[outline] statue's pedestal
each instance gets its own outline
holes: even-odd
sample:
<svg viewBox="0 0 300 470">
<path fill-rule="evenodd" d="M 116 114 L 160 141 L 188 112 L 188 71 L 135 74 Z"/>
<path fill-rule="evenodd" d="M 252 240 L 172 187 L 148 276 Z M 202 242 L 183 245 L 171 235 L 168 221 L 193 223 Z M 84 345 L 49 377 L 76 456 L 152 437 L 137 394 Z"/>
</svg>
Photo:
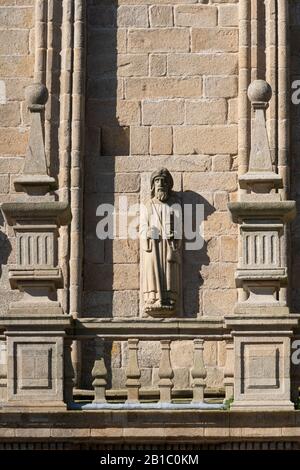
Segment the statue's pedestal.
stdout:
<svg viewBox="0 0 300 470">
<path fill-rule="evenodd" d="M 276 306 L 273 315 L 251 314 L 237 314 L 225 317 L 226 327 L 230 328 L 234 341 L 234 401 L 231 408 L 235 410 L 250 411 L 294 410 L 294 405 L 290 400 L 291 395 L 290 385 L 291 337 L 299 319 L 289 315 L 275 314 Z"/>
</svg>

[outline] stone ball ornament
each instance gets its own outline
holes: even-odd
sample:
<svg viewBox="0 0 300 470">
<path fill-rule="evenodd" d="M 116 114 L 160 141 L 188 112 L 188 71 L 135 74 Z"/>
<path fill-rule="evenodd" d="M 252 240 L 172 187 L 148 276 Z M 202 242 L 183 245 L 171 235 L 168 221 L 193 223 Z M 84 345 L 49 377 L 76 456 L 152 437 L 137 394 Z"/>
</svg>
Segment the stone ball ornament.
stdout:
<svg viewBox="0 0 300 470">
<path fill-rule="evenodd" d="M 46 86 L 40 83 L 35 83 L 33 84 L 28 86 L 25 91 L 25 98 L 27 103 L 29 107 L 38 105 L 39 106 L 44 106 L 46 103 L 48 99 L 48 90 Z"/>
<path fill-rule="evenodd" d="M 270 101 L 272 96 L 272 89 L 270 85 L 265 81 L 263 80 L 255 80 L 249 85 L 248 90 L 248 97 L 251 102 L 264 102 L 266 103 Z"/>
</svg>

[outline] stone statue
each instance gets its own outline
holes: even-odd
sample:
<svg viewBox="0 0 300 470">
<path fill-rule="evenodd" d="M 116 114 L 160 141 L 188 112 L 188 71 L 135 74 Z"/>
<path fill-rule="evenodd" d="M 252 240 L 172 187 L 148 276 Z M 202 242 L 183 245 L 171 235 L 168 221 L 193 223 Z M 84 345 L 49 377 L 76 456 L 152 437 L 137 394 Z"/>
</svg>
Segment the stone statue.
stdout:
<svg viewBox="0 0 300 470">
<path fill-rule="evenodd" d="M 169 171 L 164 168 L 154 172 L 151 176 L 151 198 L 141 212 L 140 234 L 141 238 L 142 262 L 141 268 L 142 288 L 144 299 L 144 312 L 155 317 L 169 317 L 174 316 L 180 307 L 181 281 L 182 222 L 180 198 L 172 191 L 173 185 L 173 179 Z"/>
</svg>

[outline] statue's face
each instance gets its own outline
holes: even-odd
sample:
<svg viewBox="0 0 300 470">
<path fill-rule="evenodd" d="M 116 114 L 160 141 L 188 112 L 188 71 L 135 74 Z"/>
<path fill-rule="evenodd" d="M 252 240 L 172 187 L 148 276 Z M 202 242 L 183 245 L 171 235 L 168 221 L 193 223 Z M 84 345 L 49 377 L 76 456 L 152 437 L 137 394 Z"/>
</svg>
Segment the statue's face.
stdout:
<svg viewBox="0 0 300 470">
<path fill-rule="evenodd" d="M 169 196 L 169 188 L 167 180 L 167 178 L 163 176 L 159 176 L 154 179 L 154 190 L 156 199 L 163 202 L 167 200 Z"/>
</svg>

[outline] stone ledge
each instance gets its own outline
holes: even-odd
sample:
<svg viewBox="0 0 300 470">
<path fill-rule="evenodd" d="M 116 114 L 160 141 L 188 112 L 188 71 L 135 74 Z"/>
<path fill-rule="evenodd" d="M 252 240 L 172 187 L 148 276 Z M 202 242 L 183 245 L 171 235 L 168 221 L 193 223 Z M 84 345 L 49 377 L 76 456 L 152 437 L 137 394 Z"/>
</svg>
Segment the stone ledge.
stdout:
<svg viewBox="0 0 300 470">
<path fill-rule="evenodd" d="M 46 441 L 71 440 L 75 442 L 91 442 L 91 438 L 94 442 L 134 442 L 138 441 L 148 443 L 151 437 L 151 443 L 164 441 L 165 442 L 198 442 L 215 441 L 228 442 L 240 440 L 256 440 L 276 439 L 282 441 L 300 441 L 300 412 L 294 411 L 286 412 L 198 411 L 158 411 L 150 410 L 146 411 L 95 411 L 79 412 L 75 411 L 61 412 L 37 413 L 33 411 L 26 413 L 14 412 L 0 412 L 0 441 L 33 440 Z"/>
</svg>

